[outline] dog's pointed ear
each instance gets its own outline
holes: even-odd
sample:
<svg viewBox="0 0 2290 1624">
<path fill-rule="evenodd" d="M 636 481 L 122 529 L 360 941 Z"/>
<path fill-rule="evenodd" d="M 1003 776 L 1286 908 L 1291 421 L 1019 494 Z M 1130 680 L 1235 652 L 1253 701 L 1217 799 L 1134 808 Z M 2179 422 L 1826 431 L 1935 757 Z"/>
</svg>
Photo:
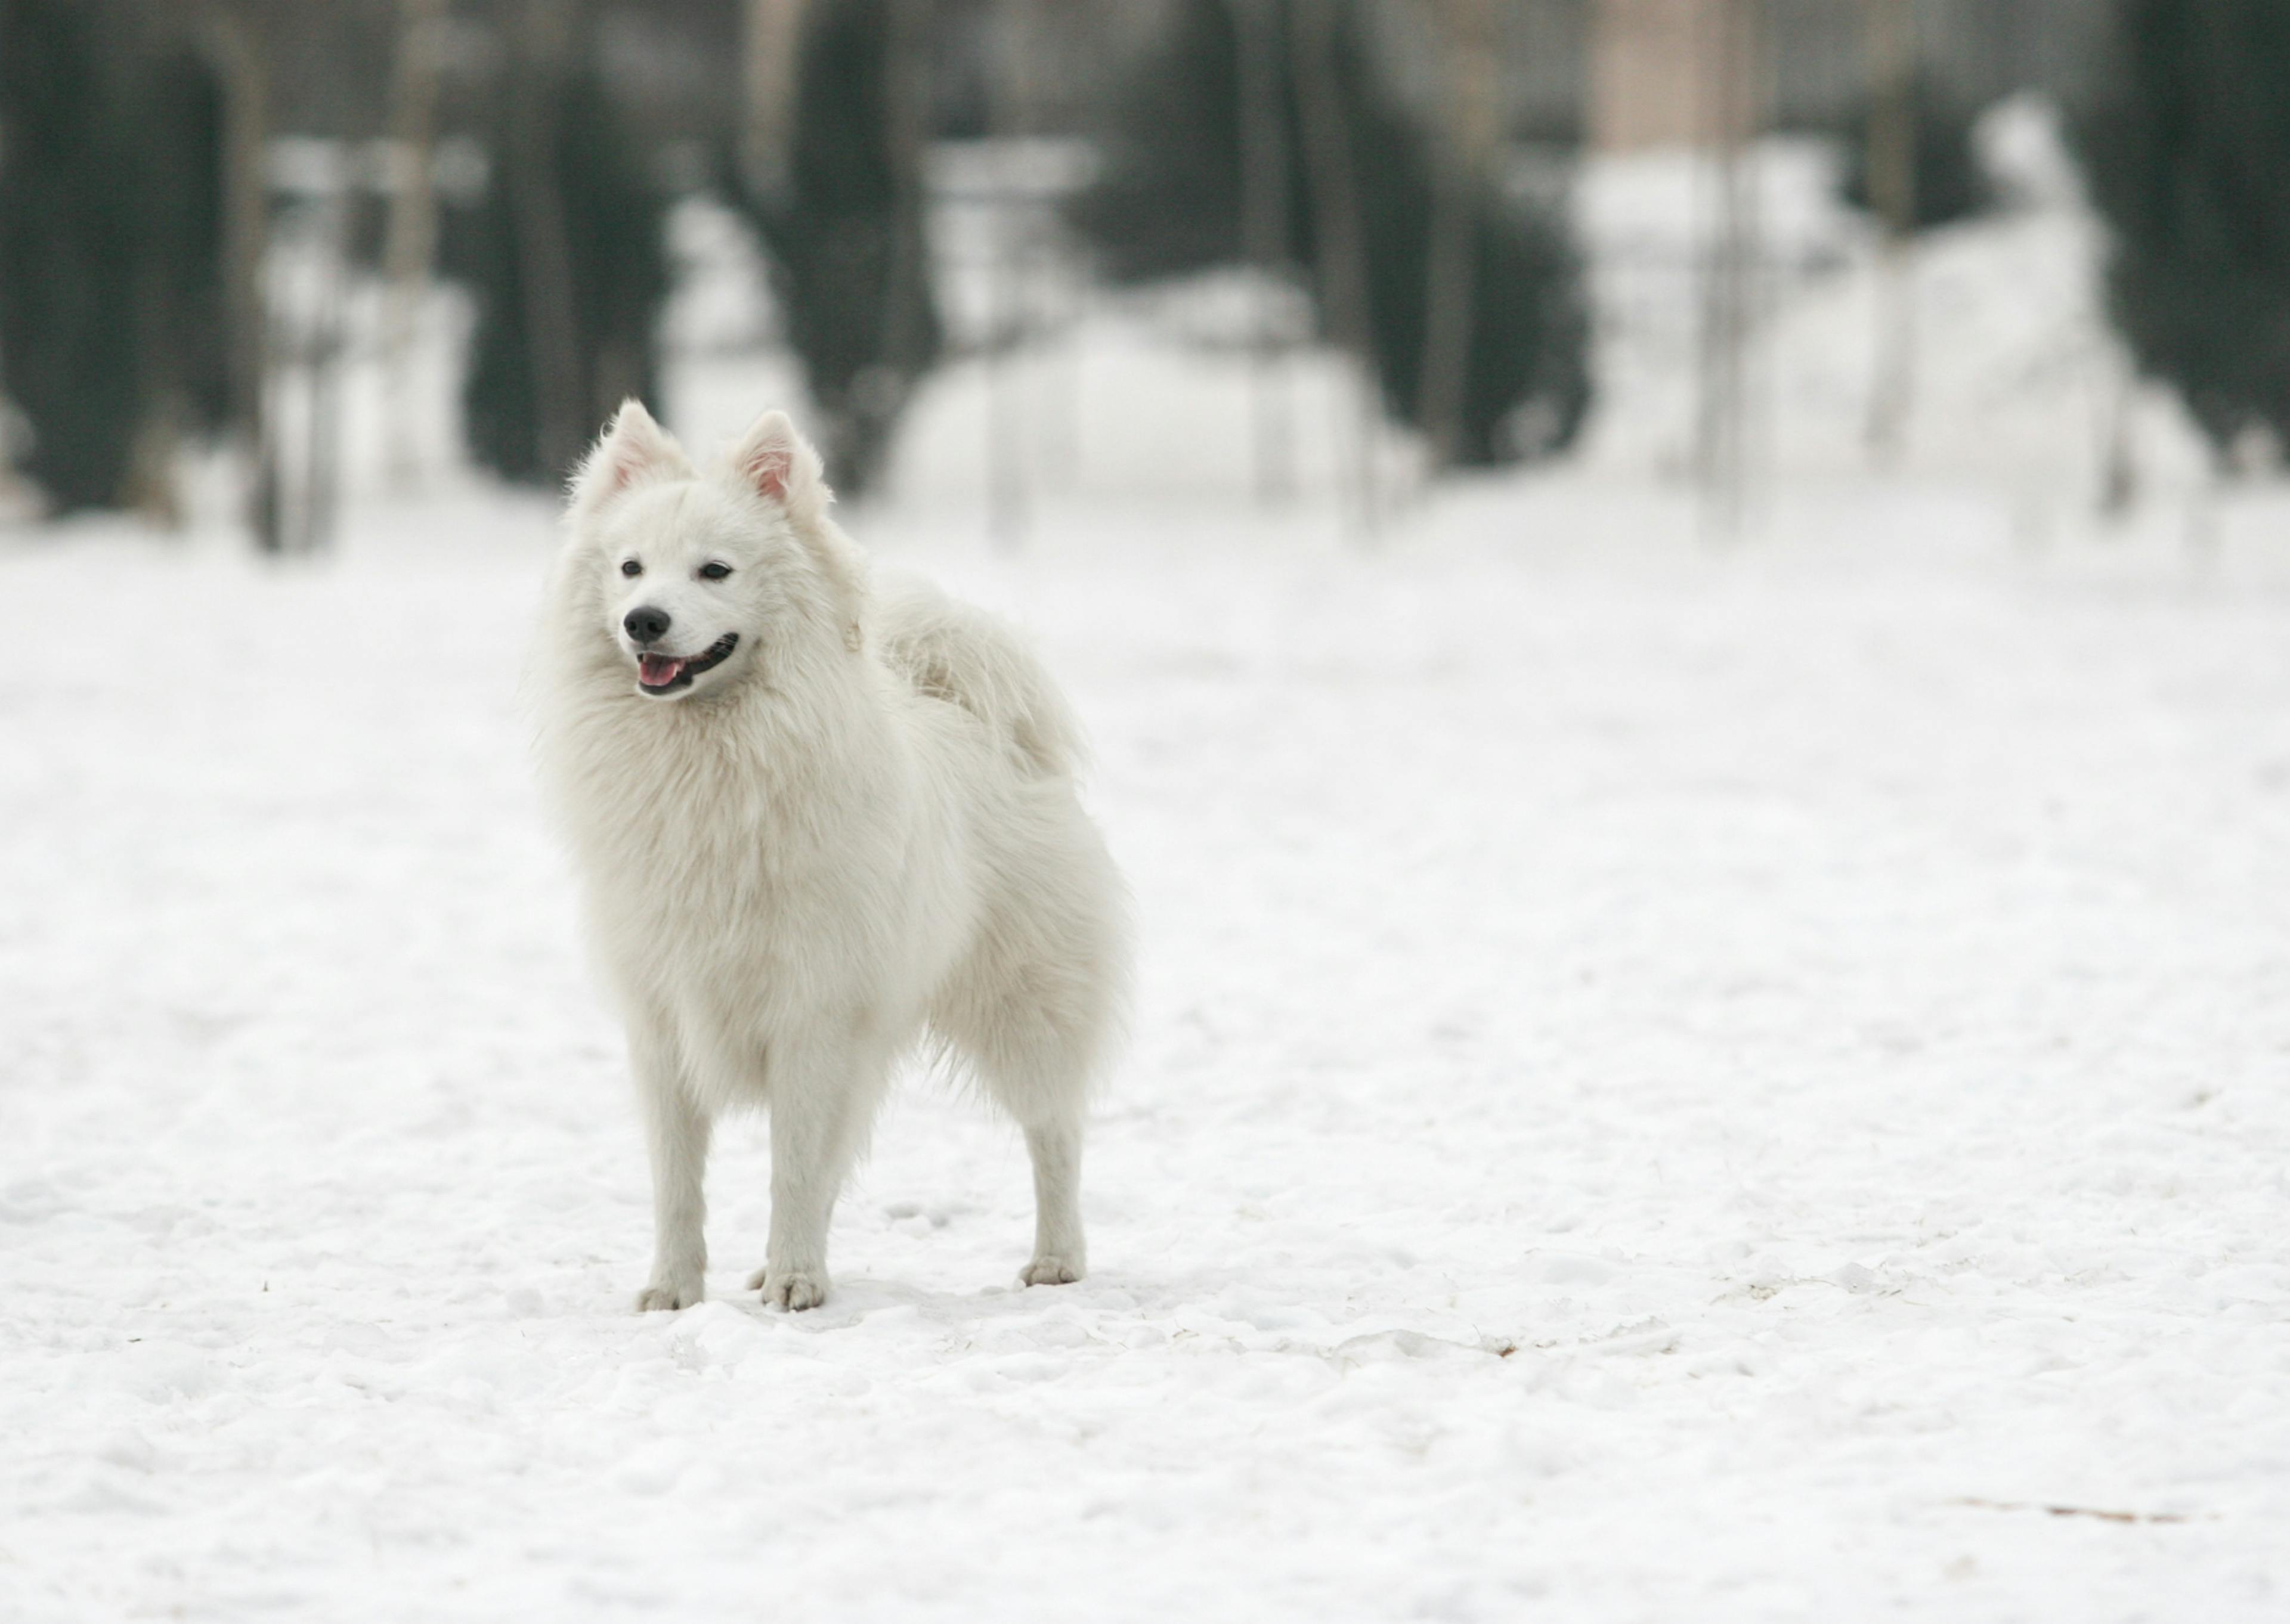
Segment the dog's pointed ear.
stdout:
<svg viewBox="0 0 2290 1624">
<path fill-rule="evenodd" d="M 786 412 L 774 408 L 758 417 L 732 452 L 730 464 L 734 477 L 764 500 L 783 504 L 793 516 L 816 517 L 832 499 L 823 477 L 823 468 L 817 452 L 799 433 Z"/>
<path fill-rule="evenodd" d="M 639 401 L 632 397 L 625 400 L 572 480 L 570 507 L 576 516 L 594 514 L 616 496 L 638 483 L 658 476 L 689 477 L 695 472 L 677 442 L 653 417 Z"/>
<path fill-rule="evenodd" d="M 825 483 L 821 458 L 783 411 L 773 409 L 759 416 L 729 454 L 728 471 L 732 481 L 766 501 L 784 507 L 793 535 L 816 562 L 832 596 L 837 620 L 846 646 L 855 653 L 863 646 L 862 621 L 866 595 L 864 559 L 827 517 L 827 510 L 834 497 Z"/>
</svg>

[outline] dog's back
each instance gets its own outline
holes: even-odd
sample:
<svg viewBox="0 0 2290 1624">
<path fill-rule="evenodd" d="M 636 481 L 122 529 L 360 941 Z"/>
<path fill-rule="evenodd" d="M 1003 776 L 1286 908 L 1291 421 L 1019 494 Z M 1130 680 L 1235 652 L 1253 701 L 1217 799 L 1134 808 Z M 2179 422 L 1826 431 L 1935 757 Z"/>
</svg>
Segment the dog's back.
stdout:
<svg viewBox="0 0 2290 1624">
<path fill-rule="evenodd" d="M 873 628 L 877 657 L 924 696 L 953 703 L 978 718 L 995 739 L 1006 742 L 1022 764 L 1042 777 L 1070 777 L 1087 764 L 1078 723 L 1041 663 L 1012 632 L 991 615 L 952 598 L 919 577 L 882 571 L 875 580 Z"/>
</svg>

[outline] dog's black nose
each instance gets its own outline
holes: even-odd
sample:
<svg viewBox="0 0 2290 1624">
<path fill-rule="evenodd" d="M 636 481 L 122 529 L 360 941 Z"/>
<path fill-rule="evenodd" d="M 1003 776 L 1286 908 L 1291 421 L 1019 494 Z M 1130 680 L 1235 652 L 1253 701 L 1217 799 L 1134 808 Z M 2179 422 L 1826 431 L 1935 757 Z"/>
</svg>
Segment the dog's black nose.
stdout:
<svg viewBox="0 0 2290 1624">
<path fill-rule="evenodd" d="M 669 614 L 657 608 L 647 606 L 630 611 L 624 619 L 624 627 L 631 640 L 639 644 L 652 644 L 666 635 L 671 624 Z"/>
</svg>

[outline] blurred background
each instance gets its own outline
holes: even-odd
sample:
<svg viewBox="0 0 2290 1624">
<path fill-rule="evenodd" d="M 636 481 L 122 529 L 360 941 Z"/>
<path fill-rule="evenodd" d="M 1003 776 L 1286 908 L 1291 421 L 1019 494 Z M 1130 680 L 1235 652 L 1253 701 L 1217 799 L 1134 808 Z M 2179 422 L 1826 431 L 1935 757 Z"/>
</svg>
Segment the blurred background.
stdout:
<svg viewBox="0 0 2290 1624">
<path fill-rule="evenodd" d="M 0 524 L 121 511 L 158 528 L 233 526 L 261 549 L 319 552 L 367 505 L 481 480 L 551 485 L 626 394 L 703 440 L 785 401 L 813 428 L 845 500 L 917 504 L 1017 547 L 1053 499 L 1304 505 L 1365 540 L 1404 528 L 1440 484 L 1525 467 L 1687 492 L 1709 534 L 1756 524 L 1775 494 L 1841 479 L 1937 479 L 1986 492 L 2026 531 L 2270 475 L 2290 411 L 2290 12 L 2261 0 L 0 0 Z"/>
</svg>

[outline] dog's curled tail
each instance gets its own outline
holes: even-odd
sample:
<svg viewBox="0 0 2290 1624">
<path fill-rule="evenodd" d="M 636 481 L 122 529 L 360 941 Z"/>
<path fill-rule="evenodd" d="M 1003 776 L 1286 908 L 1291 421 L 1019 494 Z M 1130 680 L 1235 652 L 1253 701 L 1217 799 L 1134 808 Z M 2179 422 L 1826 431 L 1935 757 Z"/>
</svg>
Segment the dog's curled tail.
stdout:
<svg viewBox="0 0 2290 1624">
<path fill-rule="evenodd" d="M 952 703 L 977 716 L 997 737 L 1007 740 L 1021 759 L 1043 776 L 1072 776 L 1086 765 L 1087 755 L 1077 721 L 1041 664 L 1013 630 L 988 613 L 955 600 L 921 579 L 888 574 L 877 578 L 874 589 L 876 650 L 885 663 L 927 697 Z"/>
</svg>

